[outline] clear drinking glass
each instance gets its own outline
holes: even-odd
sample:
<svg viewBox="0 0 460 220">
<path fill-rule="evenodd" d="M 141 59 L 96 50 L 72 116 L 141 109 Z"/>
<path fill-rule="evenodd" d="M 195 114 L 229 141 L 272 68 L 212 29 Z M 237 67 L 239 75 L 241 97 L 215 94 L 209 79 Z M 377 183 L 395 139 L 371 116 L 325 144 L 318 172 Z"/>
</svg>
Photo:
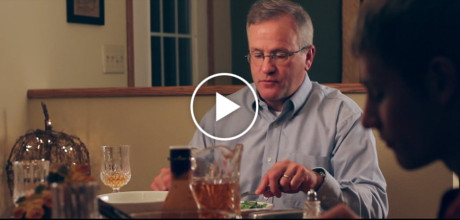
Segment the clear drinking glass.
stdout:
<svg viewBox="0 0 460 220">
<path fill-rule="evenodd" d="M 237 144 L 233 149 L 227 146 L 222 145 L 218 146 L 212 146 L 199 150 L 192 150 L 192 176 L 190 186 L 194 198 L 197 203 L 199 210 L 221 210 L 231 212 L 239 216 L 241 215 L 240 204 L 239 176 L 240 174 L 241 154 L 243 150 L 243 144 Z"/>
<path fill-rule="evenodd" d="M 17 200 L 22 196 L 26 196 L 34 192 L 35 188 L 38 184 L 47 184 L 47 177 L 49 173 L 49 167 L 50 161 L 46 160 L 24 160 L 20 161 L 15 161 L 13 164 L 14 180 L 13 201 L 16 205 Z"/>
<path fill-rule="evenodd" d="M 102 146 L 103 158 L 102 156 L 100 177 L 103 183 L 113 189 L 113 192 L 119 192 L 120 188 L 125 185 L 130 181 L 131 177 L 130 164 L 129 157 L 129 153 L 130 145 L 114 145 L 110 146 L 106 145 L 107 146 Z"/>
<path fill-rule="evenodd" d="M 60 183 L 51 183 L 52 200 L 53 204 L 51 219 L 100 219 L 98 210 L 97 197 L 97 193 L 98 185 L 96 181 L 92 181 L 88 182 Z"/>
</svg>

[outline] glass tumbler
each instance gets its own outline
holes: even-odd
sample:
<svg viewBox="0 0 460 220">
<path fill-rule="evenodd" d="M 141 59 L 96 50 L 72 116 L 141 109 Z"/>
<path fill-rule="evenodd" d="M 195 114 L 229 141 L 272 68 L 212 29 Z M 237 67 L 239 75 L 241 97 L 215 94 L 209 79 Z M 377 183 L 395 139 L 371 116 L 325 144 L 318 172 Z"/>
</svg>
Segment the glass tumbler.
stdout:
<svg viewBox="0 0 460 220">
<path fill-rule="evenodd" d="M 42 184 L 47 185 L 47 177 L 49 173 L 49 166 L 50 162 L 47 160 L 23 160 L 21 161 L 17 161 L 13 162 L 14 183 L 13 196 L 13 201 L 16 206 L 16 203 L 19 198 L 29 195 L 33 193 L 37 185 Z"/>
</svg>

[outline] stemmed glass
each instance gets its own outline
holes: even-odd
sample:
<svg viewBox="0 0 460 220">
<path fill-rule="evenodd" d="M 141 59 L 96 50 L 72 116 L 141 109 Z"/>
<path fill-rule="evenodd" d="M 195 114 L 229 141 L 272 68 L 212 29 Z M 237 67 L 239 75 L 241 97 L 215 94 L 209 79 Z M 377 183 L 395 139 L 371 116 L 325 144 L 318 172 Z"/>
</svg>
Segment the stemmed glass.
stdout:
<svg viewBox="0 0 460 220">
<path fill-rule="evenodd" d="M 129 158 L 129 153 L 130 145 L 117 145 L 109 146 L 105 145 L 107 146 L 102 146 L 103 157 L 102 157 L 100 177 L 103 183 L 113 189 L 113 192 L 119 192 L 121 187 L 125 185 L 130 181 L 131 177 L 130 165 Z"/>
</svg>

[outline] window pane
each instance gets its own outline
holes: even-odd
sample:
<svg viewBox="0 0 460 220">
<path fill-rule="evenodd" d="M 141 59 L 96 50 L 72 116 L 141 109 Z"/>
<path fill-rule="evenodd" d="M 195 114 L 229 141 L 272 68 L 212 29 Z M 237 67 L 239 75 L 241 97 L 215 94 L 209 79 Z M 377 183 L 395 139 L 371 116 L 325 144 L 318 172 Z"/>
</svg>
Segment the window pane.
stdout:
<svg viewBox="0 0 460 220">
<path fill-rule="evenodd" d="M 151 51 L 152 79 L 152 86 L 162 86 L 161 81 L 162 80 L 161 73 L 161 65 L 162 61 L 161 56 L 161 46 L 160 37 L 151 37 Z"/>
<path fill-rule="evenodd" d="M 174 33 L 175 31 L 175 1 L 173 0 L 163 0 L 163 32 L 168 33 Z"/>
<path fill-rule="evenodd" d="M 192 59 L 190 39 L 188 38 L 179 38 L 179 75 L 180 85 L 183 86 L 188 85 L 192 85 L 191 72 L 191 59 Z"/>
<path fill-rule="evenodd" d="M 176 86 L 176 50 L 175 52 L 176 47 L 175 42 L 175 38 L 168 37 L 164 37 L 164 54 L 165 78 L 165 86 Z"/>
<path fill-rule="evenodd" d="M 160 32 L 160 0 L 151 0 L 150 3 L 150 16 L 151 23 L 150 21 L 151 27 L 151 32 Z"/>
<path fill-rule="evenodd" d="M 189 34 L 190 32 L 190 1 L 188 0 L 178 0 L 178 32 L 182 34 Z"/>
</svg>

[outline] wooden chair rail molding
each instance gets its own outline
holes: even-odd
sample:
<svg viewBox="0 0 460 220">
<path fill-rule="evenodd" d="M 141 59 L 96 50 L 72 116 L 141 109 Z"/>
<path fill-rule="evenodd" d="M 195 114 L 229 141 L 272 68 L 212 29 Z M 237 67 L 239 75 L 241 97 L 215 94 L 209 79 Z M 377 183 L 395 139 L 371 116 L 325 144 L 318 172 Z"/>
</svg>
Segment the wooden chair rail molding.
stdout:
<svg viewBox="0 0 460 220">
<path fill-rule="evenodd" d="M 84 88 L 62 89 L 31 89 L 27 91 L 27 96 L 29 99 L 44 98 L 76 98 L 99 97 L 128 97 L 151 96 L 185 96 L 192 95 L 196 87 L 197 86 L 172 86 L 168 87 L 126 87 L 104 88 Z M 220 86 L 202 86 L 196 95 L 214 95 L 216 91 L 224 95 L 227 95 L 235 92 L 243 87 L 243 85 L 224 85 Z M 344 93 L 365 93 L 366 91 L 363 85 L 359 83 L 339 83 L 335 84 L 323 84 L 338 89 Z"/>
</svg>

